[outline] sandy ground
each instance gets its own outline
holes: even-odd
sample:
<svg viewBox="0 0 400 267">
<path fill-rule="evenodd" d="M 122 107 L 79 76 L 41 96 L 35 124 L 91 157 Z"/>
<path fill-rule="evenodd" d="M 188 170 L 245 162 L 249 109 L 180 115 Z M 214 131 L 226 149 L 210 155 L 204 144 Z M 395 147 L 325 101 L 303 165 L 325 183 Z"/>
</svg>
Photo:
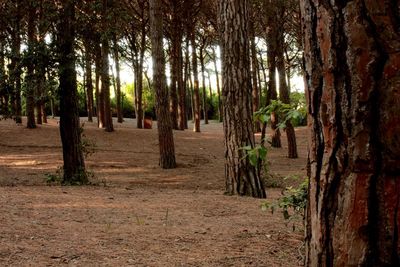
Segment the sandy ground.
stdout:
<svg viewBox="0 0 400 267">
<path fill-rule="evenodd" d="M 123 124 L 115 124 L 116 131 L 109 134 L 97 128 L 95 123 L 85 123 L 85 137 L 96 144 L 95 151 L 86 161 L 88 169 L 94 173 L 98 186 L 72 187 L 46 186 L 47 174 L 54 174 L 63 163 L 57 119 L 51 119 L 48 124 L 31 131 L 10 121 L 0 121 L 0 266 L 234 266 L 300 266 L 302 261 L 302 230 L 299 226 L 295 231 L 285 223 L 281 214 L 262 211 L 260 206 L 265 200 L 223 196 L 224 180 L 223 136 L 221 124 L 202 125 L 202 133 L 175 131 L 176 152 L 178 168 L 173 170 L 161 170 L 158 166 L 157 130 L 136 130 L 134 120 L 128 120 Z M 293 174 L 304 178 L 306 157 L 306 128 L 299 128 L 297 132 L 300 158 L 293 160 L 286 159 L 285 134 L 282 135 L 283 149 L 270 148 L 268 158 L 271 172 L 278 178 Z M 279 197 L 281 190 L 269 188 L 267 192 L 269 202 Z"/>
</svg>

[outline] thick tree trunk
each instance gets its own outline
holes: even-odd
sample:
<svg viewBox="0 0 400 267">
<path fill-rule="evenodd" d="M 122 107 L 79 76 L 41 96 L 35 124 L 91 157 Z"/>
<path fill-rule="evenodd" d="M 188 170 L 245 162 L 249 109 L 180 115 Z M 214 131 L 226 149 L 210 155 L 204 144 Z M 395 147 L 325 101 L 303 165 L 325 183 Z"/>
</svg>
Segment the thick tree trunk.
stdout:
<svg viewBox="0 0 400 267">
<path fill-rule="evenodd" d="M 282 102 L 286 104 L 290 104 L 290 97 L 288 87 L 286 80 L 286 71 L 284 53 L 283 46 L 284 48 L 284 37 L 283 32 L 278 32 L 279 36 L 277 50 L 277 66 L 279 78 L 279 97 Z M 286 134 L 288 143 L 288 158 L 298 158 L 297 147 L 295 132 L 294 128 L 290 121 L 287 121 L 285 130 Z"/>
<path fill-rule="evenodd" d="M 123 123 L 122 99 L 121 90 L 120 68 L 119 52 L 118 45 L 118 41 L 116 35 L 117 34 L 114 34 L 113 39 L 113 51 L 115 64 L 116 72 L 115 83 L 116 81 L 116 98 L 117 118 L 117 122 L 119 123 Z"/>
<path fill-rule="evenodd" d="M 199 85 L 198 70 L 197 59 L 197 55 L 196 51 L 197 49 L 195 35 L 196 34 L 195 27 L 193 27 L 190 35 L 192 48 L 192 70 L 194 78 L 193 87 L 193 103 L 194 117 L 193 115 L 194 121 L 194 131 L 196 132 L 200 132 L 200 104 Z"/>
<path fill-rule="evenodd" d="M 221 0 L 219 7 L 221 25 L 223 74 L 224 117 L 225 149 L 225 167 L 226 193 L 231 194 L 246 195 L 261 198 L 265 198 L 266 196 L 263 183 L 259 176 L 257 168 L 251 165 L 249 160 L 242 148 L 248 146 L 255 148 L 255 141 L 252 122 L 251 101 L 251 86 L 250 61 L 248 35 L 248 0 Z"/>
<path fill-rule="evenodd" d="M 28 52 L 29 56 L 27 62 L 27 71 L 25 79 L 26 83 L 26 104 L 27 124 L 27 128 L 31 129 L 36 128 L 35 117 L 35 78 L 34 71 L 35 67 L 33 58 L 35 57 L 35 24 L 36 10 L 33 4 L 32 0 L 30 0 L 28 6 L 29 10 L 28 19 L 27 31 L 28 43 Z"/>
<path fill-rule="evenodd" d="M 74 42 L 75 38 L 74 21 L 74 0 L 66 0 L 62 2 L 62 8 L 60 11 L 60 23 L 58 26 L 59 57 L 60 98 L 60 129 L 63 151 L 64 166 L 63 167 L 64 172 L 62 184 L 84 184 L 88 182 L 82 150 L 80 125 L 78 108 L 77 87 L 75 64 L 75 59 Z"/>
<path fill-rule="evenodd" d="M 396 1 L 353 0 L 344 5 L 337 3 L 312 0 L 301 0 L 301 6 L 305 45 L 306 79 L 310 129 L 310 177 L 308 206 L 307 210 L 306 266 L 400 266 L 400 210 L 400 140 L 398 136 L 400 129 L 400 99 L 398 90 L 400 81 L 400 56 L 399 7 Z M 330 136 L 324 129 L 325 125 L 322 115 L 326 112 L 331 123 Z M 325 139 L 330 139 L 331 147 L 326 150 Z"/>
<path fill-rule="evenodd" d="M 109 59 L 109 44 L 108 35 L 104 33 L 104 36 L 102 36 L 101 47 L 101 56 L 102 60 L 101 73 L 101 94 L 103 95 L 104 107 L 104 127 L 106 132 L 113 132 L 114 130 L 113 126 L 111 105 L 110 94 L 110 77 L 109 72 L 110 68 Z M 108 29 L 108 24 L 109 26 L 108 19 L 109 14 L 108 7 L 108 0 L 103 0 L 102 13 L 102 22 L 104 30 Z"/>
<path fill-rule="evenodd" d="M 170 114 L 168 108 L 168 90 L 166 85 L 165 68 L 165 60 L 163 46 L 163 23 L 162 0 L 150 0 L 150 16 L 151 38 L 153 65 L 153 78 L 156 97 L 156 106 L 158 125 L 159 146 L 160 150 L 160 166 L 165 169 L 176 168 L 175 152 L 173 130 L 171 124 Z"/>
</svg>

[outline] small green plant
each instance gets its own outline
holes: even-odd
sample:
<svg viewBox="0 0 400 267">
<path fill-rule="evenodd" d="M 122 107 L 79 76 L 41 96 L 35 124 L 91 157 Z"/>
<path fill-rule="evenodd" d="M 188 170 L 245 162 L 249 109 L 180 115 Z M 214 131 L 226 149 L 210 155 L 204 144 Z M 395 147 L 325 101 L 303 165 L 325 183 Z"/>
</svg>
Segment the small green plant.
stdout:
<svg viewBox="0 0 400 267">
<path fill-rule="evenodd" d="M 47 185 L 60 184 L 62 181 L 63 175 L 63 171 L 62 167 L 58 167 L 56 173 L 46 173 L 45 175 L 46 179 L 46 183 Z"/>
<path fill-rule="evenodd" d="M 239 149 L 244 150 L 245 154 L 243 158 L 242 159 L 248 158 L 250 163 L 253 167 L 259 168 L 259 164 L 260 160 L 264 162 L 266 160 L 267 152 L 267 148 L 261 145 L 258 145 L 254 147 L 250 146 L 246 146 Z"/>
<path fill-rule="evenodd" d="M 283 196 L 273 203 L 268 202 L 264 202 L 261 206 L 262 210 L 266 211 L 266 210 L 270 209 L 273 214 L 277 209 L 281 211 L 285 220 L 289 222 L 299 218 L 304 220 L 304 214 L 308 199 L 308 177 L 297 188 L 291 187 L 287 187 L 282 193 Z M 295 224 L 293 224 L 293 228 L 295 229 Z"/>
</svg>

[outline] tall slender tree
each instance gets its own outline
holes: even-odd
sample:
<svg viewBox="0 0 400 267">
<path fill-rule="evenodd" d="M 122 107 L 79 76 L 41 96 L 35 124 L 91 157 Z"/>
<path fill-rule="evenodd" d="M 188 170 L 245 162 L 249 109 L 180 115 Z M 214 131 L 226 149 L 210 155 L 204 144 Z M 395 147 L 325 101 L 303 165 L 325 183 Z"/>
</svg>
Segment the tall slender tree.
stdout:
<svg viewBox="0 0 400 267">
<path fill-rule="evenodd" d="M 86 174 L 84 158 L 82 150 L 80 125 L 78 108 L 77 87 L 77 83 L 75 67 L 75 52 L 74 48 L 75 32 L 75 0 L 65 0 L 61 2 L 61 8 L 59 11 L 60 21 L 58 25 L 58 38 L 59 70 L 59 77 L 60 83 L 59 87 L 60 99 L 60 130 L 63 152 L 63 158 L 64 162 L 63 169 L 64 172 L 62 182 L 64 184 L 83 184 L 88 182 L 88 178 Z"/>
<path fill-rule="evenodd" d="M 153 63 L 153 80 L 156 97 L 156 104 L 157 120 L 160 154 L 160 166 L 165 169 L 170 169 L 176 167 L 174 140 L 170 114 L 168 107 L 168 90 L 166 85 L 165 66 L 165 57 L 163 49 L 163 23 L 162 0 L 150 0 L 150 24 L 151 40 Z"/>
<path fill-rule="evenodd" d="M 219 6 L 221 26 L 223 74 L 224 118 L 225 148 L 225 169 L 226 193 L 231 194 L 247 195 L 260 198 L 266 198 L 265 189 L 256 167 L 251 164 L 248 157 L 246 157 L 243 147 L 255 148 L 255 141 L 252 121 L 251 98 L 251 89 L 250 62 L 248 35 L 248 20 L 249 16 L 248 11 L 248 0 L 221 0 Z"/>
<path fill-rule="evenodd" d="M 344 3 L 308 0 L 301 0 L 301 7 L 303 26 L 306 69 L 306 80 L 310 129 L 310 176 L 308 205 L 306 215 L 306 266 L 400 266 L 400 140 L 398 136 L 400 129 L 399 117 L 400 111 L 399 85 L 400 79 L 400 46 L 399 7 L 396 1 L 355 0 Z M 321 115 L 324 103 L 327 107 L 326 111 L 331 119 L 331 135 L 326 135 Z M 327 150 L 324 141 L 330 137 L 331 146 Z"/>
<path fill-rule="evenodd" d="M 111 104 L 110 95 L 110 77 L 109 70 L 110 72 L 109 55 L 110 50 L 109 45 L 110 40 L 109 39 L 110 36 L 109 31 L 109 23 L 110 17 L 109 7 L 111 0 L 102 0 L 102 26 L 104 31 L 101 37 L 101 60 L 102 58 L 101 65 L 101 94 L 103 95 L 104 113 L 104 126 L 106 132 L 113 132 L 114 130 L 112 116 Z"/>
</svg>

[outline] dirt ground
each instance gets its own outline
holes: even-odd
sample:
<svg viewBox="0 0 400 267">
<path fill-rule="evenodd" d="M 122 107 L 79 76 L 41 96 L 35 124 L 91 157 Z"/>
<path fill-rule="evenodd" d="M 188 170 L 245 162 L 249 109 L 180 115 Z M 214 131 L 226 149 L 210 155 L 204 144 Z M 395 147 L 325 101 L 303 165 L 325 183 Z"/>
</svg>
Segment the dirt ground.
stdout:
<svg viewBox="0 0 400 267">
<path fill-rule="evenodd" d="M 223 136 L 221 124 L 202 125 L 202 133 L 184 132 L 175 132 L 176 151 L 178 168 L 173 170 L 161 170 L 158 166 L 157 130 L 136 130 L 134 120 L 128 120 L 122 125 L 115 124 L 115 133 L 108 133 L 96 128 L 96 123 L 85 123 L 84 130 L 87 139 L 96 143 L 95 153 L 86 160 L 87 168 L 94 173 L 98 186 L 72 187 L 46 186 L 46 179 L 63 164 L 57 119 L 51 119 L 48 124 L 33 130 L 15 125 L 13 121 L 0 121 L 0 266 L 255 266 L 299 266 L 302 262 L 302 243 L 303 235 L 301 227 L 294 230 L 285 224 L 282 214 L 263 211 L 259 206 L 266 200 L 238 197 L 224 196 L 224 169 Z M 282 135 L 283 149 L 270 149 L 268 157 L 271 172 L 278 178 L 293 174 L 304 178 L 307 146 L 305 127 L 297 130 L 300 159 L 290 160 L 286 158 L 286 136 Z M 267 188 L 268 201 L 273 201 L 279 197 L 281 189 Z"/>
</svg>

